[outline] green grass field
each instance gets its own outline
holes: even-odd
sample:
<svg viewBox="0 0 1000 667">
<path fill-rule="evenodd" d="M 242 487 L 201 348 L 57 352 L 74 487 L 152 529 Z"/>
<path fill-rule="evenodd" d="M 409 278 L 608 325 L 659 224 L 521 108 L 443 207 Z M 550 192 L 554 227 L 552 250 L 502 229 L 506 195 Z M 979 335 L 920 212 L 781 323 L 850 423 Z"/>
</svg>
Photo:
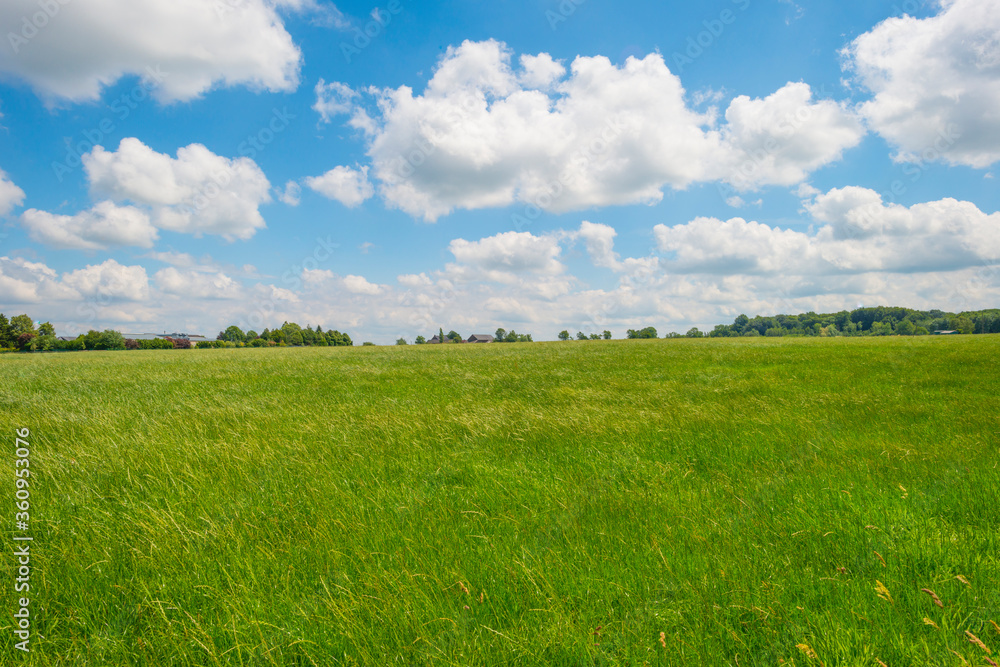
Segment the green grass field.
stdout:
<svg viewBox="0 0 1000 667">
<path fill-rule="evenodd" d="M 1000 336 L 918 338 L 677 340 L 447 346 L 0 355 L 0 422 L 6 443 L 5 522 L 13 528 L 15 428 L 31 429 L 32 653 L 14 650 L 15 560 L 9 528 L 0 567 L 6 607 L 0 623 L 0 665 L 822 665 L 988 665 L 1000 648 L 1000 546 Z M 969 639 L 968 630 L 994 652 L 991 656 Z"/>
</svg>

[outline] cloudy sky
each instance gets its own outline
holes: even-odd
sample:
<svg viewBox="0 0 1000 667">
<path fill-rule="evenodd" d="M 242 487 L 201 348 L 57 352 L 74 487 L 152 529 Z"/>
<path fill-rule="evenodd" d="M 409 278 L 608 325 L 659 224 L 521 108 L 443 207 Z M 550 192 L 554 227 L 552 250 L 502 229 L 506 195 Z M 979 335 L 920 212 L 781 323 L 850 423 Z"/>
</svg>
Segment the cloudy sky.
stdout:
<svg viewBox="0 0 1000 667">
<path fill-rule="evenodd" d="M 994 176 L 1000 156 L 1000 0 L 712 0 L 707 2 L 572 0 L 326 2 L 322 0 L 5 0 L 0 6 L 0 311 L 52 321 L 60 334 L 112 327 L 127 332 L 182 331 L 212 335 L 231 323 L 259 331 L 287 320 L 349 331 L 355 339 L 385 343 L 454 328 L 465 335 L 506 327 L 552 340 L 561 329 L 588 332 L 655 326 L 662 333 L 729 322 L 737 315 L 838 311 L 871 304 L 959 310 L 1000 306 L 1000 191 Z"/>
</svg>

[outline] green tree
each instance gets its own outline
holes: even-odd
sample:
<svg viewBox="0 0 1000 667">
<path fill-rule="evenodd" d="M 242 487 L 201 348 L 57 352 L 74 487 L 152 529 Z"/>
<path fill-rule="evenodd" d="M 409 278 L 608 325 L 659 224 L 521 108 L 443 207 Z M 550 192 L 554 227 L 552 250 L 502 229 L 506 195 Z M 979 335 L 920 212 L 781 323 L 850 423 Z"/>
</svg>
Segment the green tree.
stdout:
<svg viewBox="0 0 1000 667">
<path fill-rule="evenodd" d="M 949 326 L 951 330 L 959 331 L 962 334 L 970 334 L 974 333 L 975 327 L 971 319 L 965 316 L 950 317 Z"/>
<path fill-rule="evenodd" d="M 304 344 L 303 335 L 301 330 L 296 331 L 294 330 L 287 334 L 286 339 L 286 344 L 293 346 L 303 346 Z"/>
<path fill-rule="evenodd" d="M 696 327 L 692 327 L 685 335 L 689 338 L 701 338 L 705 335 Z"/>
<path fill-rule="evenodd" d="M 54 327 L 50 322 L 46 322 L 39 325 L 38 330 L 38 336 L 50 336 L 54 337 L 56 334 Z"/>
<path fill-rule="evenodd" d="M 406 339 L 401 337 L 402 338 L 397 339 L 396 343 L 394 343 L 398 346 L 403 346 L 408 345 Z"/>
<path fill-rule="evenodd" d="M 362 343 L 363 348 L 365 346 L 374 346 L 376 345 L 372 342 L 366 341 Z"/>
<path fill-rule="evenodd" d="M 506 330 L 503 328 L 497 328 L 494 335 L 494 341 L 503 341 L 506 335 Z"/>
<path fill-rule="evenodd" d="M 13 347 L 14 342 L 11 327 L 9 321 L 6 316 L 0 313 L 0 349 L 9 348 Z"/>
<path fill-rule="evenodd" d="M 905 319 L 897 324 L 896 329 L 896 334 L 903 336 L 910 336 L 915 335 L 916 328 L 911 320 Z"/>
<path fill-rule="evenodd" d="M 448 339 L 456 343 L 461 342 L 462 338 L 460 334 L 453 330 L 451 330 L 447 335 Z"/>
<path fill-rule="evenodd" d="M 95 330 L 91 329 L 84 336 L 85 350 L 94 350 L 99 349 L 98 346 L 101 334 L 101 333 Z"/>
<path fill-rule="evenodd" d="M 608 330 L 604 330 L 603 333 L 603 338 L 606 340 L 610 340 L 612 337 L 612 332 Z"/>
<path fill-rule="evenodd" d="M 582 332 L 583 331 L 579 331 L 576 335 L 576 339 L 582 341 L 587 340 L 587 335 Z"/>
<path fill-rule="evenodd" d="M 19 336 L 24 333 L 30 333 L 35 334 L 39 333 L 35 329 L 34 321 L 27 314 L 21 314 L 10 319 L 10 326 L 14 337 Z"/>
<path fill-rule="evenodd" d="M 426 344 L 426 339 L 423 335 L 418 335 L 415 339 L 415 344 L 420 345 Z"/>
<path fill-rule="evenodd" d="M 600 335 L 596 333 L 592 333 L 589 337 L 590 340 L 600 340 L 601 336 Z"/>
<path fill-rule="evenodd" d="M 259 338 L 259 334 L 253 330 L 247 330 L 245 337 L 246 342 L 250 342 L 258 338 Z"/>
<path fill-rule="evenodd" d="M 569 340 L 571 336 L 570 335 L 568 331 L 569 330 L 562 330 L 558 335 L 559 340 L 565 341 Z"/>
<path fill-rule="evenodd" d="M 242 343 L 246 342 L 246 335 L 237 325 L 231 325 L 222 332 L 220 340 L 236 343 Z"/>
<path fill-rule="evenodd" d="M 303 343 L 308 346 L 311 346 L 315 344 L 316 337 L 316 333 L 308 324 L 306 329 L 302 330 L 301 335 L 302 335 Z"/>
<path fill-rule="evenodd" d="M 97 349 L 106 350 L 125 350 L 125 341 L 121 333 L 117 331 L 108 329 L 101 333 L 99 337 Z"/>
</svg>

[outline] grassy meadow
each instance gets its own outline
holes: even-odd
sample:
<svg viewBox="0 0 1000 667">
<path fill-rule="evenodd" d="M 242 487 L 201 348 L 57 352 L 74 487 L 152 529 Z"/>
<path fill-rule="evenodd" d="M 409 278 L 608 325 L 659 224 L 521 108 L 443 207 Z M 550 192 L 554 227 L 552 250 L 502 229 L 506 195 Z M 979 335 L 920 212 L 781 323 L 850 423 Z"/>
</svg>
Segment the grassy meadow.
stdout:
<svg viewBox="0 0 1000 667">
<path fill-rule="evenodd" d="M 7 536 L 0 565 L 5 606 L 0 624 L 0 665 L 125 665 L 800 665 L 985 665 L 1000 661 L 1000 336 L 914 338 L 650 340 L 494 345 L 104 352 L 0 356 L 0 423 L 5 440 L 8 528 L 14 523 L 14 429 L 31 428 L 32 653 L 14 650 L 15 558 Z"/>
</svg>

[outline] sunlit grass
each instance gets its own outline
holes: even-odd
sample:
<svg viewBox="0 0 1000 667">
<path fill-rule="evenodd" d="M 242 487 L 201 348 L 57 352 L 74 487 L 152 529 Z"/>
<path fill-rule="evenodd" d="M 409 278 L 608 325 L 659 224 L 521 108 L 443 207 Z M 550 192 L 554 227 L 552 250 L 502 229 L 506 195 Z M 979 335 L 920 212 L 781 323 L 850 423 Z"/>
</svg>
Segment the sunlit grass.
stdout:
<svg viewBox="0 0 1000 667">
<path fill-rule="evenodd" d="M 88 353 L 0 357 L 0 419 L 8 445 L 9 519 L 13 520 L 13 430 L 32 429 L 33 600 L 37 632 L 27 664 L 98 665 L 644 665 L 936 665 L 985 664 L 986 653 L 965 632 L 1000 651 L 1000 572 L 1000 407 L 996 336 L 943 338 L 604 341 L 549 344 Z M 0 628 L 0 663 L 25 662 L 13 649 L 11 594 Z M 12 583 L 15 563 L 6 549 L 0 574 Z"/>
</svg>

